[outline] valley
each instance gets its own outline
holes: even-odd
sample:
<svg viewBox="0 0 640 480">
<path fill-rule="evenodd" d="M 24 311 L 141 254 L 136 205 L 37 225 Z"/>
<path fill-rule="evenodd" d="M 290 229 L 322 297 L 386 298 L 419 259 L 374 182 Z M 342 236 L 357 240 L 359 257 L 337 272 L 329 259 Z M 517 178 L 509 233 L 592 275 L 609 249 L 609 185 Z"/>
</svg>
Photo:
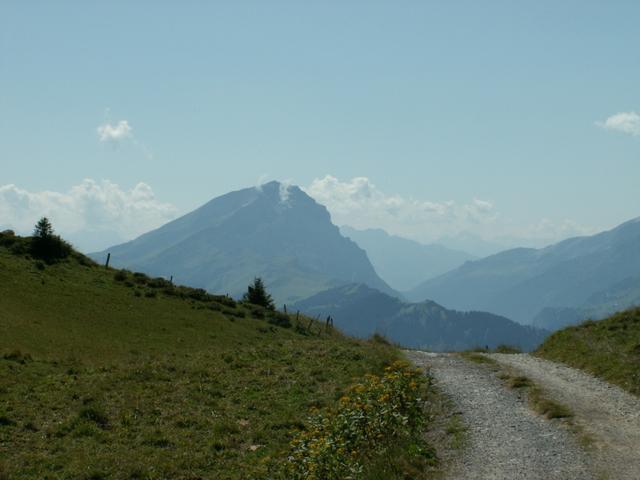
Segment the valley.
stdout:
<svg viewBox="0 0 640 480">
<path fill-rule="evenodd" d="M 412 304 L 363 284 L 346 284 L 291 304 L 286 312 L 124 269 L 107 268 L 72 250 L 62 251 L 62 260 L 38 260 L 33 239 L 0 233 L 0 299 L 3 315 L 0 321 L 0 454 L 0 473 L 7 478 L 42 478 L 57 472 L 69 478 L 187 478 L 220 474 L 227 478 L 309 478 L 308 464 L 337 480 L 330 465 L 343 454 L 332 448 L 307 449 L 325 437 L 359 446 L 352 457 L 344 458 L 340 472 L 357 472 L 363 478 L 467 478 L 568 479 L 633 478 L 640 461 L 633 446 L 640 440 L 637 367 L 640 324 L 637 309 L 550 334 L 486 312 L 457 312 L 428 301 Z M 365 440 L 369 428 L 386 428 L 393 423 L 380 422 L 392 392 L 401 400 L 394 408 L 407 408 L 405 430 L 391 430 Z M 345 415 L 366 419 L 370 407 L 372 426 L 362 427 L 360 438 L 326 426 Z M 394 460 L 387 463 L 367 449 L 375 439 L 376 451 L 393 452 Z M 600 376 L 602 380 L 551 360 L 560 361 Z M 401 360 L 405 358 L 421 369 L 416 372 Z M 398 385 L 393 384 L 399 377 L 416 379 Z M 336 319 L 335 327 L 324 322 L 325 315 Z M 607 384 L 604 380 L 616 383 L 629 392 Z"/>
</svg>

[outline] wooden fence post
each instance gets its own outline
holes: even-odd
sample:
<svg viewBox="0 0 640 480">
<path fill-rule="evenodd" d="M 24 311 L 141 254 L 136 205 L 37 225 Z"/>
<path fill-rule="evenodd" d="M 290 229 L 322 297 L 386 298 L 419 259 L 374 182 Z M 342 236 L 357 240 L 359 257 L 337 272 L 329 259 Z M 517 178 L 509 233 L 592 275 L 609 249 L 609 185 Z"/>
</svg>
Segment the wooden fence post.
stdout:
<svg viewBox="0 0 640 480">
<path fill-rule="evenodd" d="M 105 268 L 109 268 L 109 264 L 111 255 L 112 254 L 108 253 L 105 265 Z"/>
</svg>

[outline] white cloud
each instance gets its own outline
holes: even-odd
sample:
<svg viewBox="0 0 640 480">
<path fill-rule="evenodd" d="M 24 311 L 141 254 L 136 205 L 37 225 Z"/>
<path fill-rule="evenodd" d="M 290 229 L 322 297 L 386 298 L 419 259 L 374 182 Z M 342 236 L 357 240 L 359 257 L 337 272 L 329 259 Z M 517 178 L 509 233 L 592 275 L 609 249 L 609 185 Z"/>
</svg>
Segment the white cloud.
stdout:
<svg viewBox="0 0 640 480">
<path fill-rule="evenodd" d="M 602 128 L 609 130 L 617 131 L 635 136 L 640 136 L 640 115 L 635 112 L 620 112 L 609 117 L 603 122 L 597 122 L 596 124 Z"/>
<path fill-rule="evenodd" d="M 330 175 L 315 180 L 304 190 L 320 203 L 325 205 L 331 213 L 334 223 L 345 224 L 358 228 L 382 228 L 392 233 L 418 239 L 424 241 L 431 241 L 441 236 L 459 233 L 472 225 L 476 227 L 492 225 L 498 217 L 491 202 L 485 200 L 475 199 L 468 204 L 461 205 L 453 201 L 431 201 L 408 198 L 395 194 L 387 194 L 382 191 L 366 177 L 356 177 L 348 181 L 343 182 Z"/>
<path fill-rule="evenodd" d="M 122 189 L 116 184 L 106 180 L 99 183 L 90 179 L 85 179 L 79 185 L 73 186 L 68 192 L 55 192 L 51 191 L 33 192 L 23 189 L 11 184 L 0 186 L 0 229 L 10 228 L 22 234 L 30 234 L 35 223 L 40 217 L 45 216 L 50 218 L 57 232 L 74 243 L 84 251 L 101 249 L 119 241 L 128 240 L 157 227 L 176 217 L 177 210 L 173 205 L 158 201 L 150 186 L 142 182 L 127 190 Z"/>
<path fill-rule="evenodd" d="M 133 137 L 132 129 L 127 120 L 121 120 L 115 124 L 112 124 L 108 122 L 98 127 L 97 132 L 99 137 L 99 141 L 103 143 L 112 143 L 116 144 Z"/>
<path fill-rule="evenodd" d="M 330 211 L 333 221 L 338 225 L 348 225 L 358 229 L 373 228 L 381 228 L 390 233 L 425 242 L 432 242 L 444 237 L 455 237 L 468 234 L 486 241 L 498 241 L 507 246 L 531 245 L 539 246 L 574 235 L 593 233 L 593 229 L 588 229 L 568 220 L 556 221 L 545 219 L 531 225 L 525 225 L 511 221 L 500 214 L 493 202 L 486 200 L 474 198 L 464 204 L 450 200 L 442 201 L 421 200 L 383 192 L 366 177 L 356 177 L 344 182 L 328 174 L 324 177 L 316 179 L 304 190 Z"/>
<path fill-rule="evenodd" d="M 279 187 L 279 191 L 280 203 L 285 204 L 283 205 L 288 205 L 289 196 L 290 196 L 291 181 L 287 180 L 280 182 Z"/>
<path fill-rule="evenodd" d="M 260 175 L 256 181 L 255 188 L 256 190 L 261 191 L 263 186 L 267 181 L 269 177 L 269 175 L 265 173 L 264 173 Z"/>
</svg>

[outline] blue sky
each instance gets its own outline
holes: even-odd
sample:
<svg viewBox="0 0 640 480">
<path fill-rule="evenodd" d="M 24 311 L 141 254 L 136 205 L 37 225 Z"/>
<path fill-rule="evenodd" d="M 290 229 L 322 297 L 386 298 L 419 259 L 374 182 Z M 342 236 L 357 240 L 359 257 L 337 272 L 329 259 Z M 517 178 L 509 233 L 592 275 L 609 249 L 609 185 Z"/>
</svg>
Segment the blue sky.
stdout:
<svg viewBox="0 0 640 480">
<path fill-rule="evenodd" d="M 640 117 L 639 1 L 550 1 L 460 1 L 192 2 L 43 2 L 4 1 L 0 5 L 0 189 L 0 225 L 21 228 L 20 221 L 44 210 L 74 236 L 84 229 L 125 238 L 141 232 L 117 223 L 147 228 L 192 209 L 215 196 L 268 179 L 288 180 L 304 187 L 329 206 L 336 222 L 379 227 L 425 241 L 466 231 L 497 241 L 533 243 L 604 229 L 640 214 Z"/>
</svg>

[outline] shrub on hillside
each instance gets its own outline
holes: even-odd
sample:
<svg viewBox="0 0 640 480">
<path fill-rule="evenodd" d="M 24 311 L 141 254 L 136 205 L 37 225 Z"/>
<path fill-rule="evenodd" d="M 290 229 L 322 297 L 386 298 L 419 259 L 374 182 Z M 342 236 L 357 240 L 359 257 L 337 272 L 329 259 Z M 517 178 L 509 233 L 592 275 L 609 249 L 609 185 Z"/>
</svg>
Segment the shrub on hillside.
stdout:
<svg viewBox="0 0 640 480">
<path fill-rule="evenodd" d="M 149 280 L 149 278 L 146 274 L 139 272 L 134 272 L 133 275 L 133 279 L 136 284 L 142 285 L 146 284 Z"/>
<path fill-rule="evenodd" d="M 14 232 L 11 230 L 7 230 L 0 232 L 0 245 L 7 247 L 9 247 L 15 243 L 18 237 L 16 237 Z"/>
<path fill-rule="evenodd" d="M 122 269 L 123 270 L 118 270 L 114 275 L 114 280 L 120 282 L 126 281 L 128 277 L 127 272 L 126 270 Z"/>
<path fill-rule="evenodd" d="M 17 255 L 22 255 L 30 253 L 30 249 L 31 243 L 30 239 L 18 236 L 11 230 L 6 230 L 0 233 L 0 245 L 8 249 L 12 254 Z"/>
<path fill-rule="evenodd" d="M 510 345 L 502 344 L 500 344 L 494 349 L 495 353 L 513 354 L 522 353 L 522 351 L 519 347 Z"/>
<path fill-rule="evenodd" d="M 193 300 L 204 302 L 208 300 L 209 300 L 209 295 L 206 291 L 206 290 L 199 288 L 190 288 L 187 292 L 187 297 Z"/>
<path fill-rule="evenodd" d="M 262 307 L 255 305 L 249 305 L 248 307 L 253 317 L 259 319 L 264 319 L 265 317 L 265 309 Z"/>
<path fill-rule="evenodd" d="M 237 304 L 237 302 L 232 298 L 226 295 L 210 295 L 211 299 L 216 302 L 231 308 L 235 308 Z"/>
<path fill-rule="evenodd" d="M 352 387 L 347 394 L 341 398 L 335 410 L 324 413 L 317 411 L 308 419 L 308 428 L 298 433 L 291 443 L 291 452 L 285 467 L 287 478 L 296 480 L 309 479 L 335 480 L 349 478 L 361 478 L 368 463 L 389 453 L 399 441 L 416 441 L 425 420 L 423 404 L 420 394 L 424 381 L 424 376 L 405 362 L 398 361 L 386 369 L 384 376 L 367 375 L 363 382 Z"/>
<path fill-rule="evenodd" d="M 80 265 L 87 267 L 94 267 L 97 265 L 93 260 L 86 256 L 78 252 L 74 252 L 73 256 L 77 261 Z"/>
<path fill-rule="evenodd" d="M 161 277 L 156 277 L 147 282 L 147 285 L 151 288 L 166 288 L 171 287 L 172 283 L 167 280 Z"/>
<path fill-rule="evenodd" d="M 269 312 L 267 318 L 267 322 L 271 324 L 285 328 L 290 328 L 292 325 L 291 321 L 288 315 L 282 312 L 273 310 Z"/>
<path fill-rule="evenodd" d="M 391 345 L 391 343 L 385 336 L 377 332 L 372 335 L 371 340 L 375 343 L 376 343 L 389 346 Z"/>
</svg>

